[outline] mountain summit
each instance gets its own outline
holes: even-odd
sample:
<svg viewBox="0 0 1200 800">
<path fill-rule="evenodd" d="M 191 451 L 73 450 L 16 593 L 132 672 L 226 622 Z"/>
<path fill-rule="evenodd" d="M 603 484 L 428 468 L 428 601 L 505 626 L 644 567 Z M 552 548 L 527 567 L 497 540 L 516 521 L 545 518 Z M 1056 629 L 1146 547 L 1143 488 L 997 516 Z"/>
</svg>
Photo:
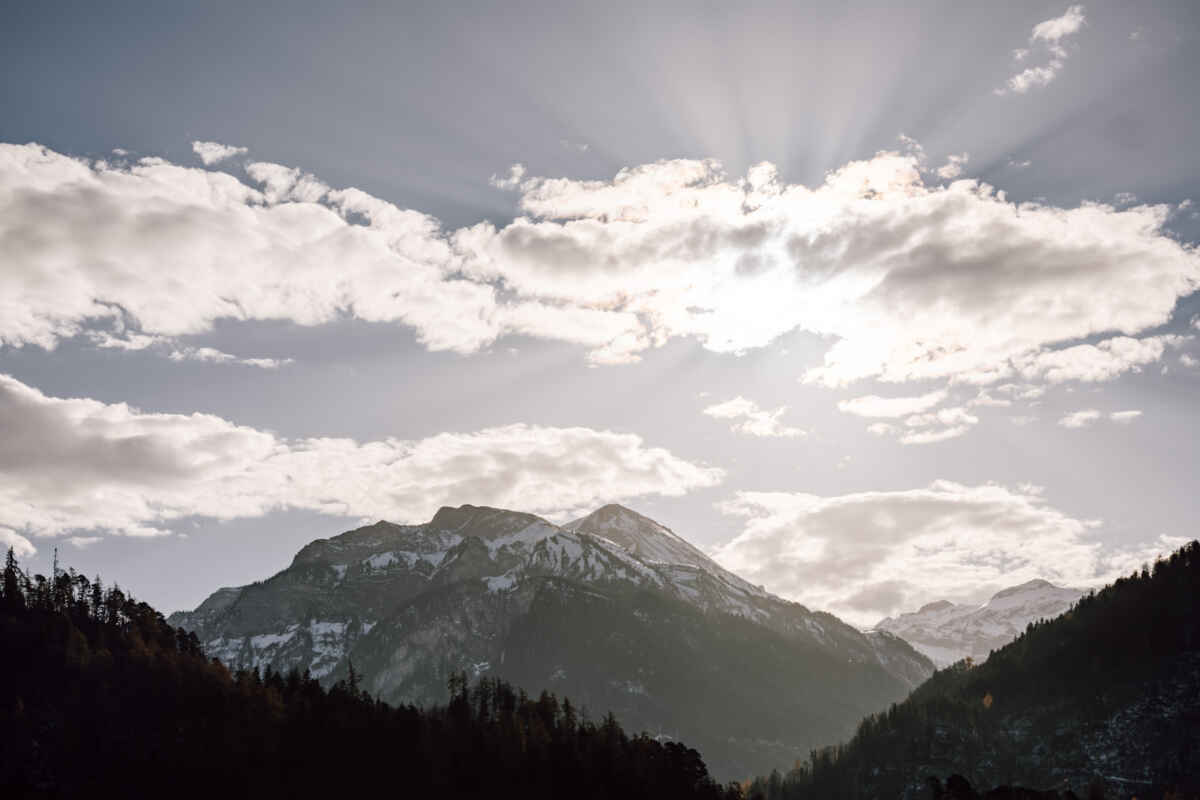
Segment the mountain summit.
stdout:
<svg viewBox="0 0 1200 800">
<path fill-rule="evenodd" d="M 917 611 L 883 619 L 876 626 L 876 630 L 887 631 L 904 639 L 930 658 L 940 669 L 969 656 L 978 663 L 988 658 L 989 653 L 1007 644 L 1018 636 L 1032 622 L 1056 617 L 1068 610 L 1084 593 L 1080 590 L 1057 586 L 1045 580 L 1035 579 L 997 592 L 983 606 L 959 604 L 944 600 L 926 604 Z"/>
<path fill-rule="evenodd" d="M 655 563 L 687 565 L 716 572 L 726 572 L 698 549 L 666 527 L 639 513 L 618 504 L 608 504 L 583 517 L 567 523 L 563 528 L 605 538 L 615 543 L 645 561 Z"/>
<path fill-rule="evenodd" d="M 466 505 L 440 509 L 428 523 L 407 526 L 381 522 L 304 546 L 287 569 L 260 583 L 220 590 L 193 612 L 174 614 L 171 621 L 197 633 L 207 652 L 232 666 L 307 670 L 327 684 L 347 675 L 351 660 L 367 691 L 391 702 L 431 703 L 446 699 L 446 679 L 454 672 L 501 677 L 533 694 L 549 689 L 601 715 L 611 709 L 626 726 L 697 745 L 718 777 L 742 777 L 792 763 L 796 753 L 848 734 L 860 717 L 901 698 L 934 671 L 931 661 L 888 632 L 864 634 L 833 616 L 775 597 L 726 570 L 662 524 L 614 504 L 560 527 L 529 513 Z"/>
</svg>

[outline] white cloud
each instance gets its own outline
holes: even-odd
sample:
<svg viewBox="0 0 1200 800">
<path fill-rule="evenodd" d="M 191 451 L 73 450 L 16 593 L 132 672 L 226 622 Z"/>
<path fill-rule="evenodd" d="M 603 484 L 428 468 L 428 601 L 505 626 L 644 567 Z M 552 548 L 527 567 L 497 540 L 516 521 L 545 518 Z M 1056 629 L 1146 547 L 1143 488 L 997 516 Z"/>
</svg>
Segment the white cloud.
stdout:
<svg viewBox="0 0 1200 800">
<path fill-rule="evenodd" d="M 782 406 L 773 411 L 767 411 L 759 408 L 756 403 L 741 396 L 737 396 L 733 399 L 706 407 L 702 413 L 715 418 L 737 420 L 732 427 L 733 431 L 760 437 L 770 437 L 787 438 L 802 437 L 808 434 L 802 429 L 783 425 L 779 419 L 787 410 L 787 406 Z"/>
<path fill-rule="evenodd" d="M 625 363 L 674 337 L 695 337 L 712 352 L 737 352 L 765 346 L 789 331 L 803 330 L 832 340 L 823 365 L 806 373 L 807 381 L 838 386 L 867 377 L 892 382 L 953 378 L 983 384 L 1017 374 L 1015 365 L 1066 342 L 1101 334 L 1130 337 L 1168 321 L 1178 299 L 1200 286 L 1200 256 L 1162 232 L 1171 207 L 1087 204 L 1068 209 L 1033 203 L 1015 204 L 986 184 L 970 180 L 926 186 L 916 156 L 886 153 L 833 170 L 817 188 L 782 183 L 772 165 L 758 164 L 741 179 L 729 179 L 715 161 L 668 161 L 624 169 L 611 182 L 552 179 L 513 174 L 525 215 L 500 229 L 486 223 L 446 232 L 437 220 L 352 189 L 335 190 L 300 170 L 259 162 L 248 167 L 261 189 L 244 184 L 231 175 L 146 159 L 124 166 L 74 160 L 35 145 L 2 145 L 0 154 L 0 344 L 54 346 L 59 339 L 128 320 L 116 338 L 177 337 L 207 332 L 219 319 L 278 320 L 313 326 L 345 316 L 409 326 L 429 349 L 474 353 L 510 333 L 580 343 L 597 363 Z"/>
<path fill-rule="evenodd" d="M 1068 381 L 1097 382 L 1111 380 L 1126 372 L 1139 371 L 1141 367 L 1159 361 L 1167 347 L 1177 347 L 1186 340 L 1182 337 L 1167 334 L 1136 339 L 1129 337 L 1114 337 L 1100 342 L 1095 345 L 1085 344 L 1052 351 L 1040 351 L 1028 354 L 1014 361 L 1016 368 L 1026 380 L 1042 379 L 1050 383 L 1060 383 Z"/>
<path fill-rule="evenodd" d="M 292 363 L 294 359 L 256 358 L 248 358 L 236 356 L 210 347 L 183 347 L 171 351 L 168 357 L 174 361 L 197 361 L 211 363 L 230 363 L 256 367 L 266 369 L 276 369 L 284 365 Z"/>
<path fill-rule="evenodd" d="M 95 536 L 72 536 L 67 539 L 68 542 L 77 548 L 81 549 L 85 549 L 101 541 L 103 537 Z"/>
<path fill-rule="evenodd" d="M 914 415 L 905 420 L 907 431 L 903 432 L 899 439 L 902 444 L 913 445 L 937 443 L 962 436 L 973 426 L 979 422 L 979 418 L 969 412 L 963 407 L 942 408 L 934 412 Z"/>
<path fill-rule="evenodd" d="M 193 152 L 199 157 L 204 165 L 210 166 L 234 156 L 247 153 L 247 147 L 236 147 L 209 141 L 193 141 L 192 146 Z M 126 155 L 122 151 L 119 155 Z"/>
<path fill-rule="evenodd" d="M 1114 412 L 1109 415 L 1110 420 L 1119 423 L 1129 423 L 1141 416 L 1144 413 L 1140 410 L 1125 410 L 1123 411 Z"/>
<path fill-rule="evenodd" d="M 467 433 L 443 433 L 416 441 L 389 439 L 361 443 L 349 439 L 313 438 L 290 440 L 213 416 L 145 413 L 124 404 L 48 397 L 10 377 L 0 375 L 0 528 L 32 537 L 105 530 L 135 536 L 163 535 L 173 520 L 196 514 L 221 519 L 259 517 L 282 507 L 406 522 L 425 520 L 442 504 L 472 503 L 505 506 L 546 513 L 574 511 L 604 502 L 652 494 L 675 496 L 720 482 L 721 470 L 690 463 L 633 435 L 580 427 L 560 428 L 515 424 Z"/>
<path fill-rule="evenodd" d="M 949 427 L 914 431 L 907 432 L 900 436 L 899 440 L 901 444 L 910 445 L 917 445 L 937 443 L 962 436 L 970 429 L 970 425 L 958 425 Z"/>
<path fill-rule="evenodd" d="M 969 154 L 964 152 L 960 154 L 952 154 L 948 156 L 947 163 L 936 169 L 935 171 L 938 176 L 944 179 L 949 180 L 957 178 L 963 174 L 966 164 L 969 160 Z"/>
<path fill-rule="evenodd" d="M 843 412 L 869 418 L 897 418 L 923 412 L 943 402 L 947 396 L 946 390 L 937 390 L 919 396 L 911 397 L 882 397 L 874 395 L 862 396 L 839 402 L 837 407 Z"/>
<path fill-rule="evenodd" d="M 878 422 L 867 426 L 867 431 L 877 436 L 886 436 L 897 432 L 900 430 L 893 425 L 888 423 Z"/>
<path fill-rule="evenodd" d="M 493 187 L 505 190 L 512 190 L 517 189 L 521 185 L 526 173 L 526 168 L 521 163 L 517 163 L 510 166 L 509 173 L 506 177 L 500 177 L 496 175 L 492 175 L 489 181 Z"/>
<path fill-rule="evenodd" d="M 1189 354 L 1184 353 L 1180 355 L 1179 360 L 1182 365 L 1189 368 L 1200 366 L 1200 362 Z"/>
<path fill-rule="evenodd" d="M 715 558 L 723 565 L 785 597 L 838 614 L 858 624 L 870 625 L 884 616 L 934 600 L 980 601 L 1001 588 L 1038 577 L 1073 586 L 1095 585 L 1135 569 L 1142 562 L 1185 541 L 1165 537 L 1122 549 L 1106 548 L 1092 538 L 1097 522 L 1078 519 L 1050 506 L 1036 487 L 970 486 L 938 480 L 925 488 L 902 491 L 857 493 L 830 497 L 780 492 L 741 492 L 719 507 L 724 513 L 747 518 L 742 534 L 715 551 Z M 893 592 L 879 592 L 880 586 L 892 586 Z"/>
<path fill-rule="evenodd" d="M 1025 68 L 1009 78 L 1004 87 L 995 90 L 995 94 L 1002 95 L 1012 92 L 1023 94 L 1034 88 L 1044 87 L 1054 80 L 1063 67 L 1068 56 L 1064 40 L 1078 32 L 1086 22 L 1083 5 L 1072 5 L 1062 16 L 1043 21 L 1033 27 L 1029 40 L 1030 46 L 1037 46 L 1046 51 L 1049 60 L 1044 64 Z M 1021 48 L 1012 52 L 1014 62 L 1023 63 L 1030 55 L 1031 49 Z"/>
<path fill-rule="evenodd" d="M 1046 20 L 1034 26 L 1030 39 L 1032 41 L 1042 41 L 1055 46 L 1064 38 L 1078 32 L 1085 22 L 1084 9 L 1083 5 L 1072 5 L 1059 17 Z"/>
<path fill-rule="evenodd" d="M 1102 417 L 1102 413 L 1096 409 L 1084 409 L 1067 414 L 1059 420 L 1058 424 L 1066 428 L 1077 429 L 1090 426 Z"/>
<path fill-rule="evenodd" d="M 986 390 L 980 390 L 978 394 L 968 402 L 968 406 L 974 407 L 978 406 L 985 407 L 1010 407 L 1012 404 L 1012 400 L 1005 397 L 994 397 Z"/>
<path fill-rule="evenodd" d="M 27 538 L 8 528 L 0 526 L 0 546 L 6 551 L 11 548 L 16 556 L 20 558 L 30 557 L 36 554 L 36 548 Z"/>
</svg>

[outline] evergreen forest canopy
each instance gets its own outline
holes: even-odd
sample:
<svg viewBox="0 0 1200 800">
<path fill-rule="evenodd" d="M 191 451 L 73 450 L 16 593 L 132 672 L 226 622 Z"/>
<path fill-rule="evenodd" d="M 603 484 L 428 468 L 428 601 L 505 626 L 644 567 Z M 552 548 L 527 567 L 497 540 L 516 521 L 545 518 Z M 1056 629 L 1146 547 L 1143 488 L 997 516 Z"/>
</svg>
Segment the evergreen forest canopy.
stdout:
<svg viewBox="0 0 1200 800">
<path fill-rule="evenodd" d="M 811 800 L 918 797 L 943 796 L 938 777 L 959 773 L 976 786 L 1018 785 L 1087 792 L 1092 796 L 1200 797 L 1200 542 L 1194 541 L 1162 560 L 1083 598 L 1063 616 L 1030 624 L 1025 633 L 977 666 L 965 660 L 935 674 L 903 702 L 863 720 L 850 742 L 812 752 L 803 764 L 785 776 L 776 773 L 753 781 L 748 792 L 749 800 Z"/>
<path fill-rule="evenodd" d="M 361 691 L 356 673 L 327 690 L 308 674 L 229 670 L 217 660 L 206 658 L 195 635 L 169 625 L 157 611 L 118 589 L 56 566 L 52 578 L 25 575 L 9 550 L 0 600 L 0 687 L 0 795 L 14 797 L 109 796 L 201 797 L 230 796 L 330 797 L 383 788 L 418 797 L 522 796 L 532 798 L 690 798 L 718 800 L 741 796 L 737 786 L 719 787 L 709 776 L 699 754 L 685 745 L 625 734 L 611 713 L 598 722 L 586 721 L 570 702 L 545 692 L 535 699 L 499 680 L 482 679 L 472 688 L 461 673 L 450 680 L 451 701 L 435 708 L 391 707 Z"/>
</svg>

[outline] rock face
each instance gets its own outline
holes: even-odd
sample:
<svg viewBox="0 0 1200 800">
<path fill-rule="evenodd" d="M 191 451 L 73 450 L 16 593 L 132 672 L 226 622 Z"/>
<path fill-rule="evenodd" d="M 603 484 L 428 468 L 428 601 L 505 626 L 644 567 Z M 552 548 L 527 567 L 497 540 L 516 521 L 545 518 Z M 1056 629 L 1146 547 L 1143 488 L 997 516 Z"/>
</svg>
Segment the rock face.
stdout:
<svg viewBox="0 0 1200 800">
<path fill-rule="evenodd" d="M 442 508 L 430 522 L 418 526 L 380 523 L 306 545 L 288 568 L 263 582 L 217 592 L 194 611 L 172 615 L 171 622 L 197 632 L 208 652 L 234 667 L 304 668 L 328 683 L 345 676 L 351 661 L 369 691 L 390 702 L 428 703 L 445 699 L 447 676 L 462 669 L 470 676 L 495 673 L 532 693 L 550 689 L 599 716 L 612 709 L 626 728 L 679 739 L 700 749 L 716 777 L 733 779 L 790 765 L 798 753 L 848 734 L 861 717 L 899 699 L 933 672 L 932 662 L 886 631 L 867 635 L 832 616 L 780 599 L 730 573 L 664 526 L 621 506 L 607 506 L 562 527 L 525 513 L 482 507 Z"/>
<path fill-rule="evenodd" d="M 1080 590 L 1056 586 L 1044 580 L 1032 581 L 1000 591 L 982 606 L 962 605 L 941 601 L 928 604 L 916 611 L 881 620 L 875 627 L 875 631 L 885 631 L 902 638 L 929 657 L 940 669 L 969 656 L 976 662 L 984 661 L 991 652 L 1011 642 L 1033 621 L 1055 618 L 1068 610 L 1084 593 Z"/>
</svg>

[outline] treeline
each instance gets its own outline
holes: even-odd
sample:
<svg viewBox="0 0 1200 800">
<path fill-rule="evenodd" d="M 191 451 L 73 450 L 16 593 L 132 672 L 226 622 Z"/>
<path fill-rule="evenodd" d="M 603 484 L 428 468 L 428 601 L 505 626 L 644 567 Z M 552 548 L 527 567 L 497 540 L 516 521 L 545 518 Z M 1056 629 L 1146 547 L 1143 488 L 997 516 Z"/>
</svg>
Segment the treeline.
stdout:
<svg viewBox="0 0 1200 800">
<path fill-rule="evenodd" d="M 535 699 L 499 680 L 484 679 L 471 687 L 463 674 L 452 677 L 450 703 L 436 708 L 392 707 L 361 692 L 356 673 L 327 690 L 308 674 L 229 670 L 217 660 L 206 658 L 195 635 L 169 625 L 159 613 L 118 589 L 55 567 L 52 577 L 26 575 L 10 550 L 4 571 L 0 615 L 0 797 L 144 796 L 193 797 L 334 797 L 357 791 L 387 792 L 410 797 L 651 798 L 736 799 L 741 790 L 713 783 L 698 752 L 681 744 L 626 734 L 610 714 L 598 722 L 586 720 L 570 702 L 545 692 Z"/>
<path fill-rule="evenodd" d="M 961 773 L 980 786 L 1008 784 L 1075 790 L 1093 796 L 1200 797 L 1200 542 L 1193 541 L 1172 555 L 1083 598 L 1064 616 L 1031 624 L 1021 636 L 977 666 L 966 660 L 936 673 L 904 702 L 863 720 L 850 742 L 813 752 L 790 773 L 759 778 L 747 787 L 748 800 L 812 800 L 927 796 L 928 778 Z"/>
</svg>

